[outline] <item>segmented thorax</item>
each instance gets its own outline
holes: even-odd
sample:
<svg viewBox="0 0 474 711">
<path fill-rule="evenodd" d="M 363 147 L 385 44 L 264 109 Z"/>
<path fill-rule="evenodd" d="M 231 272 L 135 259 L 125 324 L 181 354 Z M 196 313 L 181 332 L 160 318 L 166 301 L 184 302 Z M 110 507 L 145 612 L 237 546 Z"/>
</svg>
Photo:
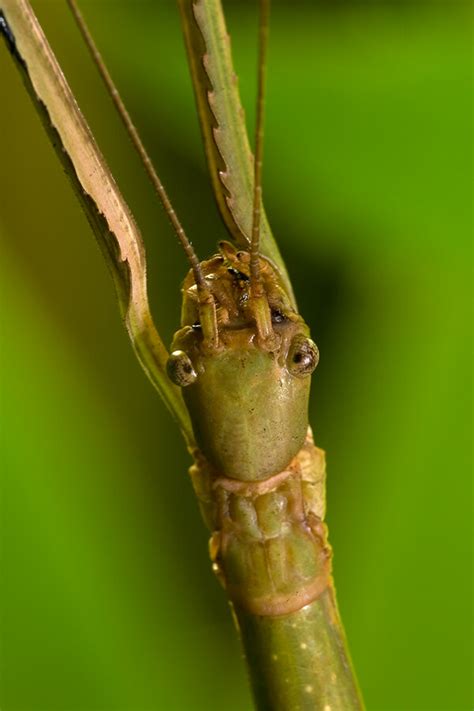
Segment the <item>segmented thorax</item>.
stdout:
<svg viewBox="0 0 474 711">
<path fill-rule="evenodd" d="M 262 481 L 247 482 L 220 476 L 199 452 L 195 452 L 196 462 L 189 470 L 204 520 L 213 533 L 210 540 L 210 552 L 215 571 L 234 603 L 257 615 L 279 615 L 293 612 L 315 600 L 326 588 L 330 580 L 330 549 L 327 543 L 327 530 L 322 520 L 324 516 L 325 463 L 324 452 L 315 446 L 309 429 L 303 446 L 286 469 Z"/>
</svg>

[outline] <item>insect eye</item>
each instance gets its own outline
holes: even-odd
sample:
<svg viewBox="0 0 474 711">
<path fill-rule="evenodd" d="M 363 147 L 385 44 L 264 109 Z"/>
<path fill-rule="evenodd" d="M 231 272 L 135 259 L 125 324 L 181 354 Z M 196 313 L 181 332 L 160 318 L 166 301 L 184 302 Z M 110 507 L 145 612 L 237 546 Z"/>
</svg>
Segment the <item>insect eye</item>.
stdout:
<svg viewBox="0 0 474 711">
<path fill-rule="evenodd" d="M 290 373 L 297 377 L 305 377 L 311 375 L 318 364 L 319 360 L 319 351 L 317 346 L 310 338 L 300 335 L 294 338 L 290 346 L 287 358 L 287 366 Z"/>
<path fill-rule="evenodd" d="M 189 357 L 184 351 L 176 350 L 171 353 L 167 362 L 167 374 L 172 382 L 181 387 L 185 387 L 196 381 L 197 374 Z"/>
</svg>

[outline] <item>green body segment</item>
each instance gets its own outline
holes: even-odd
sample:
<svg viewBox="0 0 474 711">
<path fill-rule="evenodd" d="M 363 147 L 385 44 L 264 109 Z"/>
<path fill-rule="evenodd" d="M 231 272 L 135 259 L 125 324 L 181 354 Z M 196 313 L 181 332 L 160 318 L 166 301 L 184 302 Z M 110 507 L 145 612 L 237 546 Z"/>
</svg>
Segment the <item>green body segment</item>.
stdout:
<svg viewBox="0 0 474 711">
<path fill-rule="evenodd" d="M 252 332 L 245 329 L 239 333 L 243 346 L 236 350 L 223 349 L 221 353 L 192 358 L 198 377 L 195 383 L 182 390 L 191 417 L 196 440 L 203 453 L 219 472 L 230 478 L 253 481 L 263 479 L 283 470 L 302 446 L 308 426 L 307 414 L 310 380 L 294 378 L 289 374 L 285 362 L 282 366 L 272 355 L 259 349 L 252 340 Z"/>
<path fill-rule="evenodd" d="M 314 600 L 327 587 L 330 570 L 330 550 L 326 538 L 326 526 L 322 523 L 325 474 L 324 453 L 314 446 L 309 430 L 304 445 L 285 470 L 263 481 L 250 482 L 218 476 L 210 463 L 200 454 L 190 473 L 205 521 L 212 533 L 211 555 L 217 572 L 231 599 L 240 606 L 256 614 L 279 615 L 294 611 Z"/>
<path fill-rule="evenodd" d="M 237 607 L 235 610 L 247 659 L 252 687 L 257 707 L 261 711 L 360 711 L 362 704 L 359 691 L 348 655 L 335 600 L 333 588 L 328 587 L 319 598 L 295 612 L 280 616 L 257 616 Z"/>
<path fill-rule="evenodd" d="M 353 672 L 337 608 L 330 570 L 331 552 L 327 540 L 327 529 L 322 520 L 324 515 L 325 463 L 324 452 L 315 446 L 309 429 L 303 446 L 286 470 L 263 481 L 246 482 L 216 476 L 212 467 L 199 452 L 195 452 L 196 462 L 191 468 L 190 473 L 205 522 L 212 532 L 210 550 L 214 570 L 232 601 L 244 648 L 257 708 L 270 711 L 361 711 L 363 706 Z"/>
</svg>

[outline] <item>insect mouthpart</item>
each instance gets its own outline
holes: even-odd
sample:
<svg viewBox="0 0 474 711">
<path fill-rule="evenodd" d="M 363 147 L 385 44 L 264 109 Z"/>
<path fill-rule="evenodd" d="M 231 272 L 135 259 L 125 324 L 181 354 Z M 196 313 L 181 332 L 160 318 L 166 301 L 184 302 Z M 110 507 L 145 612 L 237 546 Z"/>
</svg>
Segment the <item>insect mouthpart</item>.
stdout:
<svg viewBox="0 0 474 711">
<path fill-rule="evenodd" d="M 271 312 L 272 323 L 276 324 L 281 323 L 283 323 L 286 319 L 285 315 L 280 311 L 277 309 L 272 309 Z"/>
<path fill-rule="evenodd" d="M 250 279 L 248 275 L 237 269 L 233 267 L 228 267 L 227 272 L 239 280 L 248 282 Z"/>
</svg>

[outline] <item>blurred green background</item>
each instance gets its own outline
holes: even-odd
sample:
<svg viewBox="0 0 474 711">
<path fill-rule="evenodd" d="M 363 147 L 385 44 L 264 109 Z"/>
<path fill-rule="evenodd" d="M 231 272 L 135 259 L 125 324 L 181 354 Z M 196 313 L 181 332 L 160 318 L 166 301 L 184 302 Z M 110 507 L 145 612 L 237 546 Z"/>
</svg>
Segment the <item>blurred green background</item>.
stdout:
<svg viewBox="0 0 474 711">
<path fill-rule="evenodd" d="M 340 606 L 367 707 L 373 711 L 458 711 L 470 709 L 470 473 L 470 213 L 471 141 L 470 10 L 467 3 L 446 2 L 275 2 L 272 14 L 264 182 L 266 208 L 293 278 L 298 300 L 322 353 L 313 383 L 311 418 L 318 443 L 329 453 L 328 514 Z M 205 532 L 187 478 L 188 459 L 178 431 L 137 364 L 121 324 L 106 266 L 4 46 L 0 47 L 2 294 L 2 458 L 1 711 L 142 711 L 194 709 L 240 711 L 251 708 L 244 667 L 225 598 L 210 571 Z M 172 2 L 83 2 L 83 10 L 187 229 L 203 258 L 224 235 L 208 182 L 177 10 Z M 33 3 L 83 110 L 141 226 L 148 250 L 150 291 L 156 319 L 168 343 L 179 320 L 179 285 L 188 267 L 112 108 L 62 1 Z M 255 89 L 256 10 L 253 2 L 226 4 L 243 99 L 252 126 Z"/>
</svg>

